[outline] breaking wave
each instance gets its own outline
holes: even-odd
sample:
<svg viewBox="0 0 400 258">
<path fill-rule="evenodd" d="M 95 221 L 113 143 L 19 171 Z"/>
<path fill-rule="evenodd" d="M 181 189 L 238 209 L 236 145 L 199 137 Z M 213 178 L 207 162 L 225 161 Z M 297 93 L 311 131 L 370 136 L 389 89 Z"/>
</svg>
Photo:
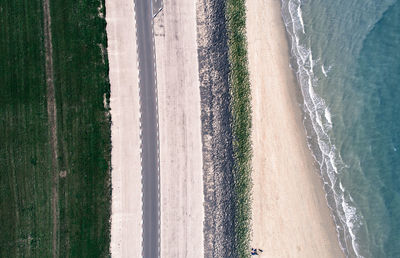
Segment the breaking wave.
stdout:
<svg viewBox="0 0 400 258">
<path fill-rule="evenodd" d="M 332 211 L 336 225 L 340 246 L 346 255 L 360 257 L 359 246 L 357 242 L 357 234 L 362 224 L 362 216 L 357 210 L 353 204 L 353 200 L 341 183 L 339 175 L 345 166 L 341 158 L 339 153 L 329 137 L 332 127 L 332 116 L 324 100 L 313 90 L 318 84 L 318 78 L 314 75 L 313 68 L 316 61 L 313 58 L 311 50 L 307 43 L 304 43 L 300 40 L 306 35 L 301 8 L 301 0 L 282 0 L 282 14 L 286 29 L 289 35 L 293 64 L 297 79 L 299 83 L 304 100 L 304 123 L 308 137 L 308 144 L 316 161 L 318 162 L 324 184 L 328 205 Z M 327 77 L 327 72 L 322 65 L 323 73 Z"/>
</svg>

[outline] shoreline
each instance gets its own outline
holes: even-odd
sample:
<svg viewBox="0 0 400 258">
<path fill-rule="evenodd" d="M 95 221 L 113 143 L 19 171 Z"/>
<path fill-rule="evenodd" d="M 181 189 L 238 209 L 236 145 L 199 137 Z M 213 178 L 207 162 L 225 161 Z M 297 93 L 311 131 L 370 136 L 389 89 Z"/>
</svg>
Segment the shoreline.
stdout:
<svg viewBox="0 0 400 258">
<path fill-rule="evenodd" d="M 335 225 L 325 197 L 321 178 L 317 170 L 310 150 L 307 144 L 302 112 L 299 103 L 301 95 L 294 73 L 289 66 L 289 50 L 288 39 L 281 15 L 281 1 L 275 1 L 247 0 L 246 5 L 247 9 L 246 22 L 249 58 L 249 67 L 252 95 L 253 122 L 252 135 L 253 152 L 252 233 L 251 247 L 264 249 L 262 256 L 273 257 L 283 256 L 294 257 L 344 257 L 343 253 L 339 247 Z"/>
</svg>

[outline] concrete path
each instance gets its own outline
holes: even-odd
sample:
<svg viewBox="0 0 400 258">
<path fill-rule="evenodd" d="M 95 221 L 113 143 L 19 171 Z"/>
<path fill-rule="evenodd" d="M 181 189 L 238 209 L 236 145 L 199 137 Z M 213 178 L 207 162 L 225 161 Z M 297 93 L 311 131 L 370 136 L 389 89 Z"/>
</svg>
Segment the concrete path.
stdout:
<svg viewBox="0 0 400 258">
<path fill-rule="evenodd" d="M 136 40 L 136 28 L 134 8 L 134 0 L 107 0 L 106 5 L 106 13 L 108 46 L 109 74 L 111 90 L 112 139 L 112 200 L 111 251 L 112 257 L 142 257 L 142 204 L 140 134 L 140 118 L 138 68 L 138 62 Z"/>
<path fill-rule="evenodd" d="M 164 2 L 163 10 L 155 17 L 154 24 L 156 47 L 157 67 L 160 140 L 160 168 L 161 218 L 161 257 L 204 257 L 203 231 L 204 213 L 201 130 L 199 77 L 198 70 L 196 15 L 196 0 L 170 0 Z"/>
</svg>

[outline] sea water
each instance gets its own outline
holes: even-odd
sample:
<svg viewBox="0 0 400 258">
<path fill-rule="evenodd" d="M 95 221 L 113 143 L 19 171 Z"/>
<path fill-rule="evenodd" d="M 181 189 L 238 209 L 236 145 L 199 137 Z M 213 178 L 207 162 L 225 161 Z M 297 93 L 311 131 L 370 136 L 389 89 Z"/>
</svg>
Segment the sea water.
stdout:
<svg viewBox="0 0 400 258">
<path fill-rule="evenodd" d="M 291 47 L 291 65 L 297 77 L 304 99 L 304 123 L 307 133 L 309 146 L 320 167 L 329 206 L 332 210 L 337 228 L 339 244 L 348 257 L 400 257 L 400 0 L 282 0 L 282 13 Z"/>
</svg>

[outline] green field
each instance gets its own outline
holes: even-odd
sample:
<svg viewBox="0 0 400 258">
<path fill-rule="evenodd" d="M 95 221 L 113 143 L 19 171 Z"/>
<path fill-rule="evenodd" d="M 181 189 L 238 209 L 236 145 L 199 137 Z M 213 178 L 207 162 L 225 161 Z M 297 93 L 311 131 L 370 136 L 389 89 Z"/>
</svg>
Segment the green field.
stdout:
<svg viewBox="0 0 400 258">
<path fill-rule="evenodd" d="M 52 245 L 51 229 L 52 225 L 51 214 L 51 188 L 52 178 L 50 174 L 51 156 L 48 131 L 46 101 L 46 88 L 44 66 L 44 49 L 42 26 L 42 7 L 40 1 L 32 1 L 29 7 L 21 1 L 1 1 L 0 6 L 0 100 L 0 200 L 0 257 L 34 256 L 39 257 L 48 257 Z"/>
<path fill-rule="evenodd" d="M 110 180 L 110 121 L 107 104 L 109 97 L 108 66 L 106 52 L 105 20 L 99 14 L 98 7 L 104 6 L 104 1 L 72 1 L 50 0 L 52 34 L 54 82 L 57 108 L 57 136 L 58 144 L 57 171 L 52 171 L 52 150 L 50 142 L 45 63 L 43 8 L 43 1 L 13 1 L 9 0 L 0 2 L 0 108 L 0 257 L 51 257 L 53 253 L 53 237 L 57 240 L 57 254 L 62 257 L 105 257 L 109 256 L 111 191 Z M 59 175 L 57 189 L 58 194 L 57 227 L 57 235 L 53 236 L 52 190 L 54 175 Z"/>
<path fill-rule="evenodd" d="M 246 11 L 245 0 L 227 0 L 226 14 L 228 33 L 229 59 L 230 65 L 230 83 L 232 100 L 231 107 L 233 120 L 232 124 L 234 157 L 234 168 L 235 214 L 234 218 L 235 228 L 235 245 L 237 253 L 239 257 L 245 257 L 249 256 L 250 245 L 251 201 L 251 189 L 252 185 L 251 178 L 251 156 L 252 152 L 251 145 L 251 97 L 247 53 L 246 28 Z"/>
</svg>

